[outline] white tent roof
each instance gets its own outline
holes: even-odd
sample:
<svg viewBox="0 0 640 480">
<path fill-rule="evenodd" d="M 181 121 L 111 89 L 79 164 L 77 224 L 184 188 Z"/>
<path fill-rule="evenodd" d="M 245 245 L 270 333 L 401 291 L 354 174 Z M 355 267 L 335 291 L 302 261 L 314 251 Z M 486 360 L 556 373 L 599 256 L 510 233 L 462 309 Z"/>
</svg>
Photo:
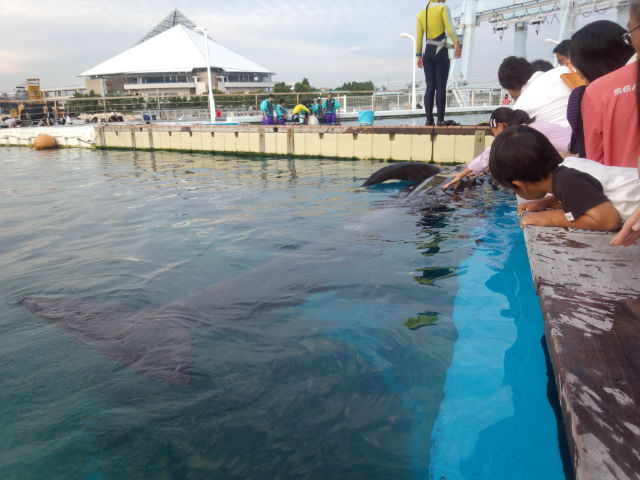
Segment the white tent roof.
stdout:
<svg viewBox="0 0 640 480">
<path fill-rule="evenodd" d="M 171 28 L 80 74 L 80 76 L 96 76 L 129 73 L 179 72 L 191 72 L 194 68 L 207 68 L 207 63 L 203 36 L 181 25 Z M 215 68 L 220 68 L 228 72 L 247 72 L 272 73 L 267 69 L 247 59 L 208 38 L 211 64 Z"/>
</svg>

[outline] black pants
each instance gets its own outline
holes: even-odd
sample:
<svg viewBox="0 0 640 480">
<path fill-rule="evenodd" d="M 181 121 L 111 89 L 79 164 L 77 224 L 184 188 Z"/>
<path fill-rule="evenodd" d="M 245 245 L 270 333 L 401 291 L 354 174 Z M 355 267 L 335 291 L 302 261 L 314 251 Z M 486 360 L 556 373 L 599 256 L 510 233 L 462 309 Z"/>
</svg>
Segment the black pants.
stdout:
<svg viewBox="0 0 640 480">
<path fill-rule="evenodd" d="M 423 68 L 425 73 L 426 89 L 424 100 L 425 111 L 428 123 L 433 124 L 433 117 L 434 95 L 436 102 L 437 118 L 438 122 L 443 122 L 445 116 L 446 94 L 446 88 L 450 66 L 450 62 L 448 52 L 448 48 L 442 48 L 436 53 L 438 46 L 427 44 L 423 56 Z M 444 41 L 445 37 L 443 35 L 435 40 Z"/>
</svg>

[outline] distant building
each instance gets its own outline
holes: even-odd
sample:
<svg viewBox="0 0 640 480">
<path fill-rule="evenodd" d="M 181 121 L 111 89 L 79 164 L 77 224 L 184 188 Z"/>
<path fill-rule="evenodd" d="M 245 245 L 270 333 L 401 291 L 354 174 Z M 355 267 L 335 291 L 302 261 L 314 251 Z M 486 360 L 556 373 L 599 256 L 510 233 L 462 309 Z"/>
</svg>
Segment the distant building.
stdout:
<svg viewBox="0 0 640 480">
<path fill-rule="evenodd" d="M 202 95 L 208 91 L 207 78 L 207 61 L 203 35 L 194 31 L 195 24 L 177 10 L 174 10 L 136 45 L 122 53 L 84 72 L 80 76 L 85 77 L 86 92 L 93 91 L 98 94 L 110 94 L 152 96 L 169 96 Z M 211 67 L 213 88 L 224 92 L 269 91 L 273 88 L 272 72 L 232 51 L 209 38 L 208 44 Z"/>
<path fill-rule="evenodd" d="M 77 94 L 79 95 L 88 93 L 87 92 L 85 87 L 56 87 L 54 88 L 41 88 L 42 96 L 45 99 L 67 99 L 73 97 Z"/>
</svg>

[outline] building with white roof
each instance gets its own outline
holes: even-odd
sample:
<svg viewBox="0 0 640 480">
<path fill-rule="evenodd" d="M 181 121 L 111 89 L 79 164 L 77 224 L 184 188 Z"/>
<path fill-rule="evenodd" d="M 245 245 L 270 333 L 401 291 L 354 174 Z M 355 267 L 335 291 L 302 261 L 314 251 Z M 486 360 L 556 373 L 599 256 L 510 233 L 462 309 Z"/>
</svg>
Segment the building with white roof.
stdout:
<svg viewBox="0 0 640 480">
<path fill-rule="evenodd" d="M 207 94 L 207 62 L 204 36 L 194 31 L 194 24 L 179 11 L 175 10 L 135 46 L 84 72 L 80 75 L 86 79 L 86 90 L 101 94 L 139 95 L 146 96 L 178 96 Z M 226 92 L 269 91 L 273 88 L 272 72 L 225 47 L 208 37 L 208 42 L 213 88 Z"/>
</svg>

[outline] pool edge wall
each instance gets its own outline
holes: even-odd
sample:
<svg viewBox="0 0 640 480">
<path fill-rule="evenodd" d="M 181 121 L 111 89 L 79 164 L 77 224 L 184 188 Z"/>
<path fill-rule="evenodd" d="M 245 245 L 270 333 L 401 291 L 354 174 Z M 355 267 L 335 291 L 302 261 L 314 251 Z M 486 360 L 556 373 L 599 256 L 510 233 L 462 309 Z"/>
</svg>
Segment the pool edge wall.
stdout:
<svg viewBox="0 0 640 480">
<path fill-rule="evenodd" d="M 403 161 L 418 161 L 442 163 L 467 163 L 489 146 L 492 140 L 488 127 L 465 126 L 449 127 L 431 127 L 319 126 L 205 125 L 164 124 L 160 125 L 100 125 L 69 127 L 48 127 L 4 129 L 0 132 L 0 145 L 14 145 L 31 146 L 34 137 L 41 133 L 52 135 L 60 146 L 96 147 L 100 149 L 157 150 L 227 154 L 327 158 Z"/>
<path fill-rule="evenodd" d="M 545 335 L 559 396 L 565 430 L 576 480 L 640 479 L 640 276 L 635 259 L 640 257 L 640 245 L 623 248 L 610 246 L 611 234 L 570 231 L 559 228 L 525 227 L 525 240 L 535 287 L 538 294 L 545 322 Z"/>
</svg>

